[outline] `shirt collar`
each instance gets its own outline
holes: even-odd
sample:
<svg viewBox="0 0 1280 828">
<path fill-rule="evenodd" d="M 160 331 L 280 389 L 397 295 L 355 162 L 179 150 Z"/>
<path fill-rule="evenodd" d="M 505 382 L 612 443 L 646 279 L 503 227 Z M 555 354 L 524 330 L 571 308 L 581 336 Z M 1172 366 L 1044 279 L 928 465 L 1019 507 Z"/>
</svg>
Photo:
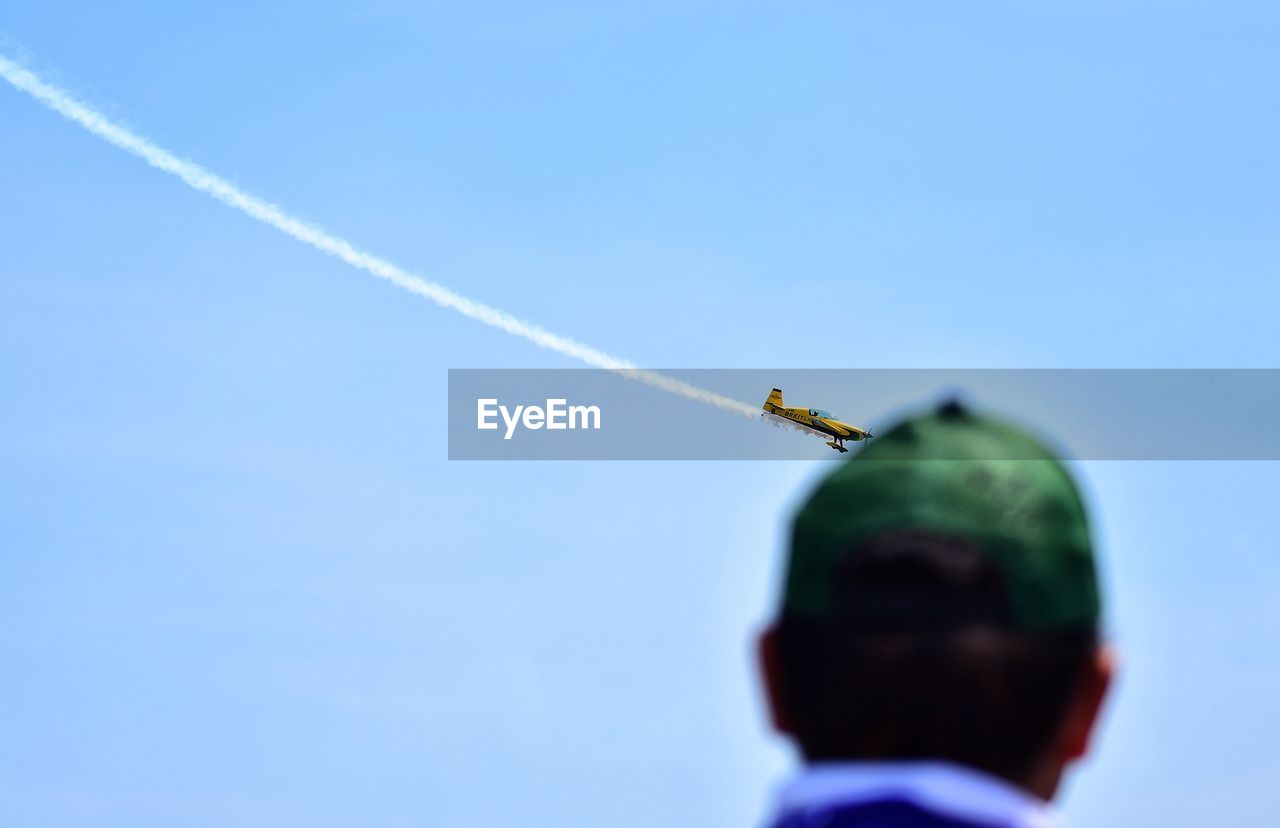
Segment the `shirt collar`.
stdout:
<svg viewBox="0 0 1280 828">
<path fill-rule="evenodd" d="M 1065 824 L 1056 809 L 1048 803 L 1009 783 L 980 771 L 956 764 L 938 761 L 891 761 L 887 762 L 825 762 L 809 764 L 779 790 L 775 821 L 800 812 L 826 810 L 833 807 L 889 798 L 903 799 L 937 814 L 976 822 L 1006 825 L 1012 828 L 1064 828 Z"/>
</svg>

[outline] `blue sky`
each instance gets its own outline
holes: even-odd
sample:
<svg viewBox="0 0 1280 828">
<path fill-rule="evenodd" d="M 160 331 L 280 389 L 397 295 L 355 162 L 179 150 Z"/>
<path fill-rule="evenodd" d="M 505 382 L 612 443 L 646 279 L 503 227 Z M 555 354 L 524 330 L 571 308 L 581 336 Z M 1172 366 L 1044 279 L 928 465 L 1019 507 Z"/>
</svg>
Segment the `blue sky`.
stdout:
<svg viewBox="0 0 1280 828">
<path fill-rule="evenodd" d="M 108 146 L 7 88 L 0 89 L 0 748 L 0 823 L 29 825 L 490 824 L 755 824 L 792 758 L 764 727 L 748 649 L 773 599 L 785 516 L 822 467 L 800 463 L 447 463 L 443 404 L 448 367 L 570 367 L 565 359 L 426 304 L 256 224 Z M 0 13 L 0 49 L 168 148 L 403 266 L 570 336 L 653 367 L 1268 367 L 1276 365 L 1279 15 L 1264 4 L 1110 3 L 859 8 L 849 4 L 510 5 L 374 3 L 99 6 L 50 2 Z M 1273 464 L 1092 463 L 1080 468 L 1098 516 L 1114 635 L 1126 665 L 1094 758 L 1069 782 L 1064 805 L 1079 825 L 1264 825 L 1280 775 L 1274 707 L 1280 579 L 1271 516 L 1280 473 Z"/>
</svg>

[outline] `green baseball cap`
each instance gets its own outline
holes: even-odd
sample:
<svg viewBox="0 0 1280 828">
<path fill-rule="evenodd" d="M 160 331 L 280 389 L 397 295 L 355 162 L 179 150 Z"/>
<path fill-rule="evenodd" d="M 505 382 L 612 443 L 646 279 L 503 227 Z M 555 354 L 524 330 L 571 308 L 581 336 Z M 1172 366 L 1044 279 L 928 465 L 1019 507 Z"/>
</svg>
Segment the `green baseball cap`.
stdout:
<svg viewBox="0 0 1280 828">
<path fill-rule="evenodd" d="M 1047 446 L 1023 430 L 993 417 L 979 415 L 953 401 L 897 425 L 828 475 L 804 503 L 794 519 L 783 600 L 783 613 L 820 618 L 835 613 L 835 574 L 874 539 L 898 532 L 924 531 L 960 540 L 988 555 L 1002 575 L 1016 628 L 1026 631 L 1062 631 L 1096 627 L 1100 612 L 1100 599 L 1088 521 L 1079 492 L 1065 467 Z"/>
</svg>

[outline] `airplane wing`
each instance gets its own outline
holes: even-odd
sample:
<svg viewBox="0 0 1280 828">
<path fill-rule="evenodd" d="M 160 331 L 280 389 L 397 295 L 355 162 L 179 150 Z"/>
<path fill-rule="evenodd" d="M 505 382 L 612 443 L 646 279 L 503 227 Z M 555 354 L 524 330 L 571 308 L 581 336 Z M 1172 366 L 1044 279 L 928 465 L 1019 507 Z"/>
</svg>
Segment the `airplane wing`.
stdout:
<svg viewBox="0 0 1280 828">
<path fill-rule="evenodd" d="M 822 418 L 821 421 L 823 425 L 830 429 L 840 436 L 848 436 L 853 432 L 848 428 L 838 422 Z"/>
<path fill-rule="evenodd" d="M 856 440 L 864 439 L 869 432 L 865 430 L 836 421 L 824 419 L 821 421 L 839 436 L 843 438 L 847 438 L 852 437 Z"/>
</svg>

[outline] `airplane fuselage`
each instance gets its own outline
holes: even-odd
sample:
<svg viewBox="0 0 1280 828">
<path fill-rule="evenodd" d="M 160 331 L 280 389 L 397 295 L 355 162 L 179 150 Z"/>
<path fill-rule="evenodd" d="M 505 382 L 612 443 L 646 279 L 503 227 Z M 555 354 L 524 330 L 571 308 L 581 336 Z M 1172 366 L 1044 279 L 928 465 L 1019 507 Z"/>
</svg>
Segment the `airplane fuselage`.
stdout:
<svg viewBox="0 0 1280 828">
<path fill-rule="evenodd" d="M 785 407 L 772 404 L 765 404 L 764 411 L 791 421 L 825 435 L 843 440 L 859 441 L 865 438 L 867 432 L 857 427 L 841 421 L 812 414 L 810 409 L 795 407 Z"/>
</svg>

